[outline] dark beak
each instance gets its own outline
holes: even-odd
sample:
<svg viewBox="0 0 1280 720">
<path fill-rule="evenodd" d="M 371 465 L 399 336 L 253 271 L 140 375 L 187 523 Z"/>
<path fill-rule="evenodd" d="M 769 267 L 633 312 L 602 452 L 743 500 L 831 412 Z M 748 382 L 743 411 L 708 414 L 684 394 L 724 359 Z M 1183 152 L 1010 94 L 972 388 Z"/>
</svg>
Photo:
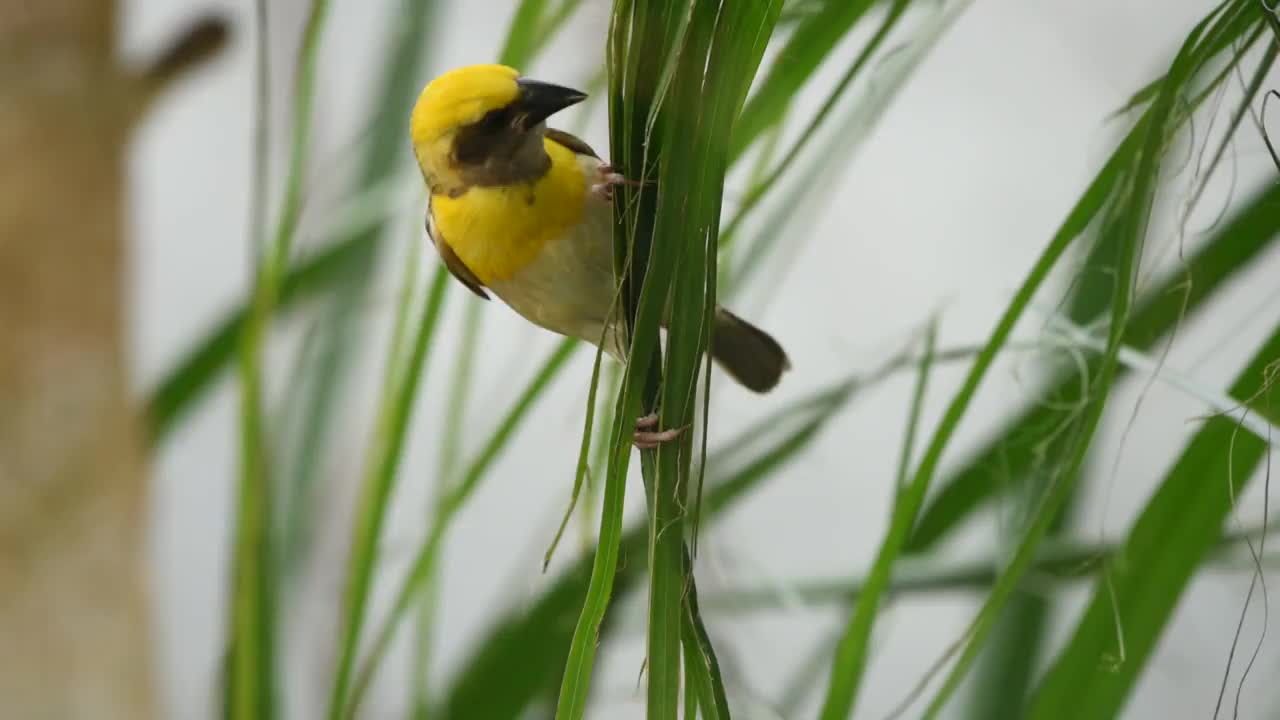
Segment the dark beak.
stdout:
<svg viewBox="0 0 1280 720">
<path fill-rule="evenodd" d="M 525 130 L 531 129 L 544 121 L 554 113 L 585 100 L 587 95 L 577 90 L 529 79 L 522 78 L 517 81 L 521 92 L 520 96 L 514 105 L 520 127 Z"/>
</svg>

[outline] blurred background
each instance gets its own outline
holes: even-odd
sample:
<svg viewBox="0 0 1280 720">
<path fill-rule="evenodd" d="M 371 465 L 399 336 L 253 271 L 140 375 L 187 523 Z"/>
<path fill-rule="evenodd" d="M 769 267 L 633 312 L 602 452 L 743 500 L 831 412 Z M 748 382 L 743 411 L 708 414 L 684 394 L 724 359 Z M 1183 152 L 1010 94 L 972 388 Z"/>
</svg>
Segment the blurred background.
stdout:
<svg viewBox="0 0 1280 720">
<path fill-rule="evenodd" d="M 914 347 L 934 317 L 940 351 L 980 346 L 1040 253 L 1133 121 L 1115 112 L 1165 71 L 1189 30 L 1213 7 L 1208 2 L 987 0 L 970 4 L 918 3 L 888 49 L 940 32 L 898 87 L 881 56 L 848 94 L 824 138 L 810 200 L 775 228 L 749 276 L 731 285 L 725 303 L 776 335 L 794 363 L 778 390 L 763 398 L 716 379 L 707 444 L 714 449 L 774 411 L 848 376 L 878 377 L 824 424 L 812 443 L 700 532 L 697 582 L 737 717 L 812 717 L 820 705 L 833 641 L 848 620 L 848 603 L 807 599 L 804 588 L 866 576 L 886 528 L 916 375 L 876 371 Z M 310 718 L 325 712 L 340 632 L 349 547 L 407 263 L 429 278 L 438 263 L 422 232 L 423 192 L 405 136 L 376 184 L 366 178 L 389 49 L 409 23 L 401 4 L 333 0 L 320 40 L 311 131 L 295 256 L 313 256 L 338 239 L 381 225 L 382 246 L 365 288 L 310 296 L 276 323 L 265 362 L 266 416 L 280 478 L 301 478 L 286 532 L 296 532 L 280 623 L 285 717 Z M 121 161 L 124 362 L 132 395 L 145 398 L 249 295 L 255 254 L 249 237 L 255 134 L 256 18 L 250 1 L 123 0 L 114 31 L 123 65 L 144 69 L 204 17 L 223 17 L 231 31 L 223 47 L 200 57 L 140 114 Z M 592 545 L 599 512 L 589 493 L 545 574 L 541 563 L 572 492 L 593 355 L 579 348 L 537 401 L 450 526 L 437 570 L 428 680 L 419 681 L 411 657 L 421 651 L 405 623 L 362 706 L 364 718 L 408 718 L 419 684 L 438 696 L 504 614 L 533 602 Z M 145 463 L 145 575 L 155 608 L 148 621 L 162 716 L 195 720 L 219 716 L 229 623 L 240 466 L 240 409 L 234 372 L 225 372 L 160 438 Z M 1123 537 L 1189 438 L 1280 318 L 1280 252 L 1271 247 L 1214 294 L 1209 305 L 1146 355 L 1165 369 L 1155 376 L 1140 366 L 1111 395 L 1068 526 L 1079 543 L 1104 545 Z M 528 325 L 505 306 L 450 288 L 418 394 L 377 556 L 370 618 L 384 617 L 432 522 L 437 486 L 475 456 L 559 338 Z M 1243 663 L 1263 636 L 1266 603 L 1255 597 L 1243 618 L 1235 664 L 1226 664 L 1256 568 L 1238 550 L 1196 573 L 1123 710 L 1125 718 L 1210 717 L 1228 671 L 1230 705 Z M 1243 94 L 1244 74 L 1223 84 L 1168 153 L 1162 194 L 1147 235 L 1139 287 L 1173 268 L 1277 171 L 1257 128 L 1246 119 L 1189 215 L 1184 213 L 1211 147 Z M 985 589 L 940 587 L 892 595 L 877 626 L 856 717 L 885 718 L 964 633 Z M 992 369 L 942 463 L 944 475 L 1036 396 L 1049 374 L 1045 334 L 1085 257 L 1081 251 L 1056 271 Z M 516 5 L 498 0 L 441 1 L 428 12 L 410 94 L 386 110 L 406 114 L 422 85 L 445 68 L 499 58 Z M 279 214 L 288 163 L 298 49 L 310 2 L 278 0 L 269 4 L 268 219 Z M 592 718 L 644 717 L 645 597 L 635 591 L 618 599 L 593 686 Z M 610 8 L 605 0 L 582 0 L 523 73 L 607 96 L 600 81 Z M 1015 490 L 939 543 L 919 570 L 1007 560 L 1027 498 Z M 876 26 L 865 21 L 847 35 L 790 105 L 778 142 L 785 148 L 804 128 Z M 1029 577 L 1022 592 L 1055 597 L 1044 647 L 1024 662 L 1041 668 L 1066 641 L 1097 579 L 1087 572 L 1075 582 Z M 1241 717 L 1264 717 L 1280 708 L 1270 677 L 1280 671 L 1280 646 L 1266 638 L 1240 694 Z M 965 357 L 934 368 L 921 415 L 922 437 L 936 424 L 970 365 Z M 609 146 L 606 105 L 598 101 L 565 113 L 559 122 L 602 150 Z M 1260 527 L 1269 509 L 1258 480 L 1238 500 L 1227 531 Z M 750 167 L 733 171 L 724 194 L 731 210 L 750 184 Z M 748 237 L 789 200 L 775 196 L 743 226 Z M 320 411 L 331 420 L 316 437 L 295 430 Z M 90 202 L 68 178 L 65 213 Z M 644 521 L 643 496 L 632 489 L 627 518 Z M 457 368 L 471 331 L 477 339 L 463 375 Z M 946 716 L 976 717 L 960 697 Z M 460 410 L 452 398 L 459 381 L 471 388 Z M 746 610 L 732 602 L 749 590 L 760 602 Z M 765 64 L 787 61 L 772 45 Z"/>
</svg>

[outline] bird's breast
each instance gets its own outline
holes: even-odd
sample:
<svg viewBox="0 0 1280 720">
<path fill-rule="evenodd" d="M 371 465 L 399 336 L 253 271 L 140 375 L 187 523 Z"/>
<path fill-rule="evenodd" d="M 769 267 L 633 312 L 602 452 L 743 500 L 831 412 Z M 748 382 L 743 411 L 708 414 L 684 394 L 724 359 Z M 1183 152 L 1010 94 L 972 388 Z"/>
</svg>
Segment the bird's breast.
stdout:
<svg viewBox="0 0 1280 720">
<path fill-rule="evenodd" d="M 432 209 L 435 228 L 462 262 L 486 285 L 509 280 L 538 257 L 547 244 L 563 236 L 582 221 L 589 184 L 573 152 L 548 141 L 545 146 L 552 160 L 548 172 L 536 181 L 505 186 L 475 186 L 458 196 L 433 195 Z"/>
</svg>

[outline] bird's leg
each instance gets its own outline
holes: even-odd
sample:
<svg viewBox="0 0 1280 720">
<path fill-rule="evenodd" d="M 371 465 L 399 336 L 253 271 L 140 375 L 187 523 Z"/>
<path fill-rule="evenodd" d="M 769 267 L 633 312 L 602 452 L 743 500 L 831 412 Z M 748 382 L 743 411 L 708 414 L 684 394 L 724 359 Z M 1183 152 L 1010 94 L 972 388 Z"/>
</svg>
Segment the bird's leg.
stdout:
<svg viewBox="0 0 1280 720">
<path fill-rule="evenodd" d="M 612 201 L 613 195 L 613 187 L 619 185 L 638 187 L 644 185 L 643 181 L 630 180 L 618 172 L 612 165 L 603 164 L 598 167 L 598 181 L 591 186 L 591 192 L 598 197 L 607 201 Z"/>
<path fill-rule="evenodd" d="M 651 430 L 659 423 L 659 415 L 655 412 L 636 419 L 636 429 L 633 436 L 634 445 L 639 449 L 653 449 L 662 444 L 676 439 L 687 430 L 688 426 L 663 431 Z"/>
</svg>

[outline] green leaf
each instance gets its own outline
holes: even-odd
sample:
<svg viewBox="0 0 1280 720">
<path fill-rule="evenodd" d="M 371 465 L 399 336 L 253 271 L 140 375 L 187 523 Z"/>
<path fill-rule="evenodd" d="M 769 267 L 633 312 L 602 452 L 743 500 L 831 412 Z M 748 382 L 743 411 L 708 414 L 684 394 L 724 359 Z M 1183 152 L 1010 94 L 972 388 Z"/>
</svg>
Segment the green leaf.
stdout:
<svg viewBox="0 0 1280 720">
<path fill-rule="evenodd" d="M 1052 606 L 1052 597 L 1029 593 L 1019 593 L 1012 597 L 1008 607 L 1001 614 L 983 657 L 972 702 L 968 709 L 970 717 L 982 719 L 993 715 L 1028 696 Z M 1110 302 L 1112 275 L 1109 257 L 1115 251 L 1108 242 L 1097 242 L 1092 250 L 1074 286 L 1074 294 L 1068 312 L 1069 319 L 1077 325 L 1085 325 Z M 1201 171 L 1202 180 L 1192 191 L 1187 210 L 1181 211 L 1184 219 L 1197 201 L 1234 138 L 1235 132 L 1275 61 L 1276 45 L 1271 45 L 1237 107 L 1214 152 Z M 1050 527 L 1050 536 L 1058 534 L 1069 524 L 1074 502 L 1080 493 L 1072 493 Z M 1042 497 L 1051 475 L 1037 472 L 1025 480 L 1029 487 L 1022 494 L 1030 498 Z M 1062 455 L 1059 443 L 1050 438 L 1045 440 L 1048 458 Z M 1048 402 L 1049 406 L 1070 407 L 1075 398 L 1060 397 Z M 1248 52 L 1250 43 L 1246 42 L 1243 47 L 1234 50 L 1233 65 Z M 1196 47 L 1195 54 L 1211 40 L 1207 40 Z M 1206 33 L 1207 38 L 1216 34 L 1212 30 Z M 1156 87 L 1163 87 L 1163 79 Z"/>
<path fill-rule="evenodd" d="M 625 482 L 630 458 L 630 424 L 640 415 L 641 393 L 646 384 L 651 394 L 656 386 L 649 376 L 657 346 L 658 314 L 666 299 L 657 300 L 651 286 L 644 283 L 657 189 L 647 182 L 638 193 L 624 192 L 615 193 L 615 267 L 623 279 L 622 296 L 630 354 L 616 408 L 606 472 L 600 534 L 589 583 L 564 668 L 556 713 L 557 720 L 579 720 L 585 716 L 598 636 L 611 597 L 620 549 Z M 640 129 L 650 127 L 650 116 L 656 116 L 667 72 L 664 68 L 683 26 L 683 16 L 675 2 L 638 5 L 628 0 L 615 1 L 608 40 L 610 98 L 611 158 L 626 176 L 644 181 L 652 177 L 645 159 L 647 134 L 641 135 Z M 640 194 L 640 202 L 627 202 L 631 194 Z M 626 212 L 631 205 L 637 208 L 635 216 Z M 625 259 L 633 261 L 628 274 Z"/>
<path fill-rule="evenodd" d="M 544 555 L 542 570 L 546 571 L 577 504 L 578 498 L 589 473 L 588 460 L 592 443 L 594 419 L 597 406 L 597 395 L 600 379 L 601 362 L 603 357 L 603 351 L 597 347 L 589 388 L 585 417 L 585 424 L 570 502 L 564 514 L 550 545 Z"/>
<path fill-rule="evenodd" d="M 670 297 L 660 297 L 659 309 L 670 303 L 666 351 L 662 373 L 660 427 L 691 427 L 694 419 L 696 387 L 702 355 L 709 343 L 708 304 L 715 305 L 707 283 L 708 263 L 714 273 L 715 243 L 708 249 L 708 238 L 714 238 L 725 164 L 723 158 L 715 158 L 716 99 L 703 97 L 706 87 L 721 95 L 726 87 L 715 85 L 709 71 L 710 55 L 720 13 L 717 3 L 695 3 L 662 122 L 666 130 L 656 151 L 659 155 L 679 142 L 691 143 L 691 153 L 666 153 L 659 171 L 659 192 L 653 239 L 653 254 L 645 264 L 658 288 L 670 288 Z M 676 441 L 658 446 L 656 460 L 643 467 L 650 518 L 650 576 L 647 663 L 647 709 L 650 720 L 675 720 L 678 713 L 681 677 L 683 604 L 686 585 L 692 589 L 691 564 L 685 564 L 685 506 L 693 447 L 693 432 L 686 432 Z M 709 118 L 700 110 L 710 104 Z"/>
<path fill-rule="evenodd" d="M 438 716 L 468 720 L 497 720 L 518 718 L 539 697 L 556 693 L 562 682 L 561 668 L 567 664 L 584 595 L 589 593 L 594 569 L 601 561 L 598 554 L 612 546 L 601 541 L 594 556 L 585 557 L 563 573 L 533 603 L 522 604 L 493 625 L 486 637 L 481 637 L 455 677 Z M 831 418 L 853 400 L 865 383 L 846 379 L 774 412 L 742 432 L 708 458 L 708 490 L 703 504 L 704 522 L 715 519 L 770 478 L 807 447 Z M 628 529 L 615 546 L 628 561 L 619 565 L 610 589 L 619 596 L 636 587 L 645 569 L 642 560 L 647 544 L 647 524 Z M 492 677 L 505 678 L 502 693 L 492 692 Z M 606 485 L 605 504 L 610 501 Z M 602 538 L 610 530 L 602 528 Z"/>
<path fill-rule="evenodd" d="M 248 308 L 241 307 L 232 312 L 179 362 L 177 366 L 160 381 L 150 394 L 146 404 L 149 427 L 149 440 L 153 447 L 160 444 L 204 395 L 237 351 L 248 314 Z M 346 274 L 346 269 L 366 250 L 361 243 L 353 239 L 330 246 L 294 263 L 281 285 L 277 305 L 278 310 L 292 308 L 326 290 Z"/>
<path fill-rule="evenodd" d="M 716 235 L 728 155 L 727 141 L 781 7 L 781 2 L 752 2 L 730 7 L 707 1 L 692 3 L 687 21 L 677 3 L 665 8 L 616 3 L 611 50 L 613 156 L 626 176 L 650 179 L 656 161 L 656 185 L 643 185 L 639 193 L 618 193 L 615 245 L 624 272 L 623 295 L 630 354 L 617 407 L 606 486 L 606 506 L 612 486 L 625 480 L 630 450 L 630 422 L 661 396 L 661 428 L 692 426 L 698 376 L 713 321 Z M 696 645 L 699 665 L 690 672 L 723 696 L 713 651 L 696 612 L 686 607 L 694 591 L 691 562 L 685 562 L 685 512 L 692 457 L 692 432 L 641 457 L 650 517 L 650 579 L 647 669 L 648 717 L 674 720 L 679 710 L 682 644 Z M 615 570 L 606 562 L 595 567 L 592 593 L 582 615 L 565 675 L 557 717 L 578 719 L 584 713 L 596 635 L 608 600 L 608 579 Z M 658 325 L 664 319 L 668 329 L 666 354 L 659 360 Z M 610 559 L 616 534 L 607 538 L 602 531 L 600 558 Z M 712 703 L 718 715 L 727 713 L 727 703 Z M 619 528 L 620 518 L 606 518 L 601 524 Z M 678 146 L 693 148 L 689 153 L 664 151 Z"/>
<path fill-rule="evenodd" d="M 379 414 L 378 434 L 366 474 L 352 548 L 352 557 L 345 597 L 343 637 L 328 715 L 335 719 L 345 712 L 376 561 L 381 529 L 391 494 L 426 355 L 449 284 L 445 269 L 437 268 L 423 320 L 408 366 L 393 395 L 386 396 Z M 396 17 L 399 41 L 393 49 L 383 93 L 384 98 L 365 169 L 365 184 L 372 184 L 387 175 L 408 157 L 402 142 L 407 130 L 408 112 L 398 112 L 415 97 L 417 64 L 423 25 L 428 4 L 420 1 L 407 7 L 413 12 L 408 24 Z M 356 250 L 335 304 L 333 340 L 347 337 L 353 320 L 352 308 L 358 305 L 349 298 L 361 295 L 372 274 L 381 224 L 376 225 L 350 241 Z M 315 424 L 314 437 L 322 437 L 334 393 L 328 393 L 324 404 L 308 415 Z M 511 32 L 515 35 L 531 31 L 517 24 Z M 392 357 L 388 368 L 396 368 L 399 359 Z M 323 385 L 332 385 L 332 376 Z M 336 347 L 331 356 L 339 355 Z"/>
<path fill-rule="evenodd" d="M 499 63 L 522 69 L 542 51 L 580 4 L 580 0 L 561 0 L 549 12 L 547 0 L 522 0 L 513 15 L 499 59 Z"/>
<path fill-rule="evenodd" d="M 685 657 L 686 676 L 693 684 L 693 691 L 699 698 L 698 703 L 706 720 L 727 720 L 730 716 L 730 710 L 718 661 L 702 618 L 695 584 L 690 582 L 682 603 L 681 634 Z M 683 574 L 692 579 L 693 567 L 692 556 L 686 549 L 683 553 Z M 691 692 L 690 686 L 686 685 L 685 693 Z"/>
<path fill-rule="evenodd" d="M 1069 224 L 1053 238 L 1033 267 L 1006 310 L 944 415 L 911 481 L 898 495 L 888 530 L 869 575 L 866 591 L 859 596 L 858 604 L 839 643 L 822 715 L 825 720 L 836 720 L 848 717 L 852 711 L 866 661 L 867 646 L 882 597 L 891 576 L 893 565 L 905 544 L 942 454 L 997 353 L 1003 348 L 1016 322 L 1057 261 L 1084 227 L 1075 228 Z M 1082 203 L 1088 203 L 1094 195 L 1102 195 L 1110 187 L 1099 187 L 1096 182 Z"/>
<path fill-rule="evenodd" d="M 302 406 L 296 442 L 280 460 L 293 496 L 307 496 L 320 473 L 336 418 L 340 416 L 345 386 L 353 357 L 363 345 L 360 340 L 364 310 L 383 246 L 388 217 L 382 216 L 362 228 L 343 232 L 339 243 L 350 240 L 359 251 L 353 253 L 316 310 L 316 343 L 301 370 L 306 380 L 306 396 L 293 400 Z M 355 191 L 368 192 L 409 162 L 404 143 L 408 129 L 409 110 L 418 90 L 421 61 L 436 23 L 431 22 L 437 3 L 432 0 L 400 0 L 385 33 L 390 42 L 376 96 Z M 304 504 L 295 506 L 295 512 L 308 512 L 309 506 Z"/>
<path fill-rule="evenodd" d="M 837 45 L 875 3 L 875 0 L 849 0 L 842 2 L 829 2 L 822 5 L 800 21 L 747 103 L 735 128 L 730 151 L 730 161 L 737 160 L 756 138 L 780 120 L 792 99 L 829 56 Z"/>
<path fill-rule="evenodd" d="M 1166 94 L 1164 114 L 1152 113 L 1155 119 L 1142 122 L 1119 149 L 1043 253 L 1017 293 L 944 416 L 912 482 L 898 500 L 886 537 L 868 580 L 868 591 L 863 593 L 839 647 L 824 710 L 824 718 L 844 718 L 851 712 L 866 659 L 866 650 L 879 602 L 927 488 L 940 457 L 996 353 L 1005 343 L 1017 319 L 1064 250 L 1080 235 L 1123 177 L 1121 171 L 1129 167 L 1130 156 L 1138 163 L 1129 200 L 1136 203 L 1116 219 L 1116 229 L 1127 251 L 1120 253 L 1117 272 L 1119 280 L 1113 311 L 1113 333 L 1097 373 L 1098 381 L 1090 385 L 1106 392 L 1114 372 L 1114 359 L 1128 314 L 1128 289 L 1135 260 L 1132 254 L 1145 230 L 1157 161 L 1165 146 L 1164 124 L 1174 95 Z M 1056 485 L 1054 490 L 1069 487 L 1101 411 L 1102 401 L 1097 398 L 1086 409 L 1079 433 L 1079 453 L 1070 461 L 1063 476 L 1069 479 Z M 929 711 L 935 713 L 970 662 L 967 652 Z M 1017 559 L 1024 562 L 1040 538 L 1036 537 L 1037 522 L 1021 547 Z M 992 605 L 999 604 L 1002 598 L 998 591 L 991 596 Z M 1186 72 L 1187 46 L 1179 57 Z M 1203 31 L 1203 25 L 1193 35 L 1190 45 Z M 979 634 L 987 628 L 984 624 L 976 629 Z"/>
<path fill-rule="evenodd" d="M 272 569 L 276 554 L 272 529 L 273 509 L 269 454 L 263 428 L 262 361 L 273 312 L 299 220 L 313 106 L 319 40 L 328 8 L 327 0 L 313 0 L 299 51 L 291 154 L 281 214 L 270 246 L 253 248 L 260 257 L 254 279 L 251 313 L 242 330 L 240 352 L 241 406 L 241 460 L 235 535 L 228 716 L 235 719 L 272 718 L 276 713 L 275 621 L 278 574 Z M 266 186 L 260 182 L 256 188 L 263 192 Z M 261 197 L 254 202 L 263 207 Z"/>
<path fill-rule="evenodd" d="M 925 332 L 923 357 L 920 365 L 916 384 L 913 391 L 904 437 L 895 486 L 899 492 L 905 488 L 908 482 L 911 462 L 924 401 L 927 391 L 928 381 L 935 359 L 935 350 L 937 331 L 937 319 L 931 321 Z"/>
<path fill-rule="evenodd" d="M 467 471 L 456 487 L 451 488 L 438 507 L 427 538 L 419 548 L 408 574 L 398 589 L 390 612 L 375 634 L 371 649 L 344 698 L 339 717 L 354 718 L 362 699 L 384 658 L 397 629 L 420 595 L 426 583 L 433 578 L 447 532 L 458 513 L 467 502 L 537 402 L 563 370 L 577 345 L 576 341 L 564 338 L 554 349 L 512 405 L 480 451 L 468 466 Z M 351 649 L 350 662 L 344 650 L 343 663 L 353 662 L 357 644 L 352 637 L 347 637 L 343 647 Z"/>
<path fill-rule="evenodd" d="M 350 691 L 351 678 L 377 562 L 381 530 L 396 476 L 417 393 L 425 368 L 450 280 L 448 272 L 441 266 L 435 272 L 424 306 L 409 358 L 404 361 L 403 374 L 387 371 L 399 377 L 394 391 L 385 393 L 377 418 L 377 431 L 369 458 L 358 504 L 343 609 L 343 631 L 336 674 L 333 683 L 328 716 L 333 720 L 343 717 Z M 403 361 L 393 357 L 388 359 L 388 366 L 395 369 Z"/>
<path fill-rule="evenodd" d="M 1090 392 L 1077 425 L 1069 432 L 1072 444 L 1063 449 L 1064 465 L 1047 488 L 1007 569 L 1001 574 L 966 635 L 966 646 L 926 711 L 925 718 L 937 717 L 971 666 L 1000 613 L 1035 558 L 1039 545 L 1074 489 L 1115 378 L 1118 357 L 1131 304 L 1132 289 L 1159 182 L 1161 163 L 1178 97 L 1196 69 L 1191 52 L 1206 27 L 1213 19 L 1212 15 L 1194 29 L 1182 46 L 1151 109 L 1139 126 L 1143 135 L 1133 169 L 1125 175 L 1121 198 L 1104 224 L 1102 246 L 1116 248 L 1115 280 L 1107 342 L 1095 375 L 1089 381 Z"/>
<path fill-rule="evenodd" d="M 1103 568 L 1090 603 L 1062 653 L 1057 657 L 1033 697 L 1029 717 L 1039 719 L 1083 717 L 1120 717 L 1125 702 L 1194 573 L 1218 543 L 1232 507 L 1263 460 L 1268 444 L 1226 415 L 1206 419 L 1142 511 L 1113 560 Z M 1280 423 L 1280 416 L 1269 392 L 1280 355 L 1280 326 L 1276 327 L 1232 385 L 1231 395 L 1241 402 L 1242 409 Z"/>
<path fill-rule="evenodd" d="M 739 207 L 724 232 L 724 242 L 728 242 L 736 233 L 742 221 L 763 199 L 794 164 L 810 141 L 817 135 L 846 92 L 887 38 L 912 0 L 894 0 L 881 24 L 859 53 L 783 158 L 771 171 L 747 190 Z M 786 106 L 781 106 L 775 117 L 770 118 L 770 127 L 781 122 Z"/>
<path fill-rule="evenodd" d="M 1004 478 L 1022 479 L 1029 475 L 1037 462 L 1040 441 L 1050 429 L 1060 427 L 1071 410 L 1063 410 L 1063 397 L 1069 407 L 1076 407 L 1078 372 L 1072 366 L 1058 371 L 1041 397 L 1004 424 L 983 447 L 972 454 L 932 497 L 917 523 L 906 550 L 914 554 L 933 547 L 1006 484 Z M 1188 257 L 1185 272 L 1175 273 L 1157 284 L 1138 301 L 1125 332 L 1124 345 L 1146 351 L 1205 305 L 1212 296 L 1270 246 L 1272 234 L 1260 220 L 1267 211 L 1263 197 L 1256 198 Z M 1136 138 L 1143 127 L 1140 122 L 1122 141 L 1058 230 L 1058 238 L 1083 234 L 1116 191 L 1121 174 L 1133 161 L 1137 148 Z M 1190 103 L 1191 110 L 1211 94 L 1212 86 Z M 1099 319 L 1096 311 L 1091 318 L 1080 317 L 1079 324 L 1088 325 Z M 1189 113 L 1178 114 L 1174 127 L 1181 127 Z M 1235 17 L 1228 13 L 1224 22 L 1231 26 Z M 1193 62 L 1203 54 L 1192 53 Z"/>
<path fill-rule="evenodd" d="M 826 131 L 826 138 L 815 147 L 807 145 L 806 160 L 802 167 L 791 166 L 790 179 L 776 183 L 784 188 L 784 197 L 775 201 L 767 216 L 750 223 L 755 229 L 745 245 L 732 239 L 734 225 L 742 226 L 747 215 L 739 209 L 721 235 L 722 248 L 734 250 L 733 257 L 739 258 L 723 287 L 731 294 L 750 283 L 758 269 L 768 268 L 773 278 L 782 277 L 791 259 L 800 254 L 798 244 L 783 245 L 778 239 L 790 237 L 809 238 L 814 235 L 813 225 L 832 201 L 830 196 L 839 186 L 843 166 L 833 158 L 853 159 L 856 151 L 871 134 L 897 95 L 943 35 L 967 9 L 972 0 L 958 0 L 924 16 L 902 43 L 886 51 L 871 69 L 864 92 L 845 112 L 840 121 Z M 766 280 L 765 287 L 778 286 Z"/>
<path fill-rule="evenodd" d="M 717 614 L 744 614 L 775 611 L 799 605 L 806 608 L 829 606 L 847 606 L 856 601 L 866 584 L 864 578 L 854 579 L 837 577 L 789 582 L 784 590 L 775 584 L 759 587 L 746 587 L 721 590 L 706 596 L 706 608 Z M 969 560 L 942 559 L 930 557 L 904 557 L 895 566 L 890 592 L 895 598 L 918 594 L 926 596 L 955 591 L 987 592 L 998 579 L 1005 560 L 1004 554 L 997 553 L 987 557 Z M 1081 542 L 1049 539 L 1044 542 L 1032 565 L 1034 572 L 1048 582 L 1067 584 L 1095 580 L 1098 568 L 1116 560 L 1124 549 L 1124 542 Z M 1241 552 L 1276 530 L 1274 520 L 1256 526 L 1224 534 L 1212 547 L 1205 560 L 1226 569 L 1236 567 Z M 1252 570 L 1256 567 L 1251 561 L 1247 569 Z"/>
</svg>

